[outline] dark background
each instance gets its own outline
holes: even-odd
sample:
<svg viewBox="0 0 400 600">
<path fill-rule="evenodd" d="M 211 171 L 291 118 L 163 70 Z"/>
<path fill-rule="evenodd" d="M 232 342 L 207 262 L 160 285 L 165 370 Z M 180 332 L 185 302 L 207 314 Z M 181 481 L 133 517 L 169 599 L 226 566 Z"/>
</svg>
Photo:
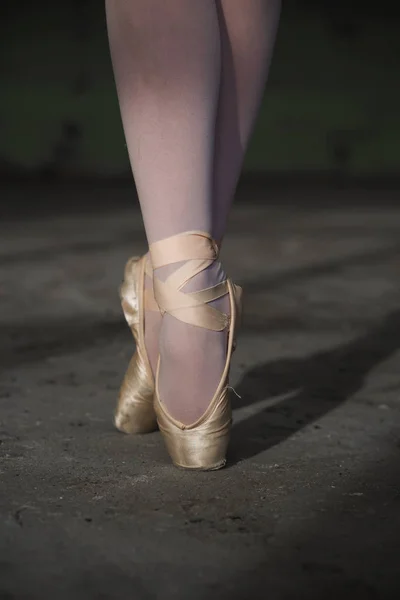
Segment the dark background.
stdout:
<svg viewBox="0 0 400 600">
<path fill-rule="evenodd" d="M 244 318 L 232 366 L 234 422 L 228 468 L 216 473 L 194 474 L 173 469 L 158 431 L 145 437 L 119 435 L 111 420 L 121 381 L 134 349 L 132 336 L 123 318 L 117 292 L 127 258 L 147 250 L 123 137 L 108 50 L 103 0 L 0 1 L 0 318 L 0 600 L 343 600 L 398 600 L 400 596 L 399 562 L 400 350 L 400 206 L 399 201 L 400 143 L 399 14 L 393 2 L 285 1 L 268 87 L 223 248 L 224 267 L 244 289 Z"/>
<path fill-rule="evenodd" d="M 290 0 L 283 3 L 283 13 L 268 85 L 256 132 L 247 156 L 245 172 L 277 173 L 286 175 L 291 172 L 339 174 L 349 176 L 392 176 L 398 174 L 400 165 L 400 80 L 398 62 L 400 54 L 399 9 L 397 4 L 386 1 L 375 3 L 336 1 Z M 20 177 L 34 174 L 69 177 L 126 176 L 129 170 L 108 51 L 103 2 L 99 0 L 67 0 L 56 2 L 3 2 L 0 11 L 0 31 L 1 49 L 0 68 L 2 92 L 0 98 L 0 168 L 3 175 Z"/>
</svg>

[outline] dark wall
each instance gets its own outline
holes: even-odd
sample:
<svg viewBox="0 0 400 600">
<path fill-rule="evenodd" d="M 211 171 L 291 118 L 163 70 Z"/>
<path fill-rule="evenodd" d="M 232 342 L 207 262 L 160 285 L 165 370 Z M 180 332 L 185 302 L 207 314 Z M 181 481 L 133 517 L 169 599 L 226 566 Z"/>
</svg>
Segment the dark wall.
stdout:
<svg viewBox="0 0 400 600">
<path fill-rule="evenodd" d="M 285 171 L 338 171 L 352 173 L 391 173 L 399 171 L 400 163 L 400 86 L 398 59 L 400 55 L 399 26 L 399 7 L 385 0 L 374 5 L 363 2 L 294 0 L 285 2 L 270 78 L 256 132 L 247 157 L 246 168 L 250 170 Z M 103 2 L 99 0 L 39 1 L 35 2 L 6 0 L 0 7 L 0 72 L 2 84 L 0 99 L 0 169 L 4 172 L 41 172 L 66 175 L 124 174 L 129 170 L 108 52 Z"/>
</svg>

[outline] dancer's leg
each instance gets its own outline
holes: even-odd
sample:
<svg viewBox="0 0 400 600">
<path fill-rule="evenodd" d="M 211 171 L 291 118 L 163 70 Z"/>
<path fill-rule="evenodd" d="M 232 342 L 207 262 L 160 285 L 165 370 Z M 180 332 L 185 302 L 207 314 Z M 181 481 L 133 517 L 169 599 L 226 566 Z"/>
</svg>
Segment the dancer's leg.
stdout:
<svg viewBox="0 0 400 600">
<path fill-rule="evenodd" d="M 108 28 L 113 64 L 126 140 L 149 243 L 189 229 L 210 229 L 212 220 L 212 183 L 214 131 L 220 79 L 220 42 L 215 0 L 202 0 L 198 2 L 183 0 L 106 0 Z"/>
<path fill-rule="evenodd" d="M 221 240 L 225 232 L 227 218 L 242 166 L 244 156 L 258 112 L 264 89 L 273 50 L 280 10 L 280 0 L 216 0 L 220 24 L 222 51 L 222 75 L 216 134 L 216 146 L 214 168 L 214 206 L 213 235 L 217 240 Z"/>
<path fill-rule="evenodd" d="M 215 0 L 107 0 L 108 30 L 124 128 L 149 243 L 192 229 L 212 232 L 212 217 L 214 136 L 220 79 L 220 35 Z M 163 319 L 160 336 L 161 369 L 160 374 L 160 388 L 161 398 L 175 417 L 189 423 L 200 416 L 209 402 L 220 379 L 225 362 L 226 334 L 185 324 L 167 313 Z M 212 286 L 224 277 L 220 264 L 215 264 L 213 268 L 201 273 L 190 282 L 192 290 Z M 168 269 L 162 269 L 154 275 L 165 279 Z"/>
</svg>

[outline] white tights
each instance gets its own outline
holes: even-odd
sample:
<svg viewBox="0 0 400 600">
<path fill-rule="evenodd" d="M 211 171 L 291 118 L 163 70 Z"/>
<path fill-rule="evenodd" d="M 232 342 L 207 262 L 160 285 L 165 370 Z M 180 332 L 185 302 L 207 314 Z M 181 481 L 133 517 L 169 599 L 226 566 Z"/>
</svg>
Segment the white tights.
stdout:
<svg viewBox="0 0 400 600">
<path fill-rule="evenodd" d="M 106 0 L 108 32 L 115 77 L 125 135 L 149 244 L 187 230 L 204 230 L 221 243 L 244 156 L 261 101 L 274 44 L 280 9 L 280 0 Z M 153 369 L 160 351 L 161 365 L 159 385 L 161 399 L 174 417 L 188 425 L 202 415 L 213 396 L 225 363 L 226 334 L 184 324 L 167 313 L 163 319 L 158 313 L 145 312 L 145 340 Z M 223 268 L 218 263 L 186 284 L 185 292 L 208 287 L 224 278 Z M 157 270 L 155 277 L 165 278 L 177 264 Z M 216 300 L 217 308 L 228 311 L 228 299 Z"/>
</svg>

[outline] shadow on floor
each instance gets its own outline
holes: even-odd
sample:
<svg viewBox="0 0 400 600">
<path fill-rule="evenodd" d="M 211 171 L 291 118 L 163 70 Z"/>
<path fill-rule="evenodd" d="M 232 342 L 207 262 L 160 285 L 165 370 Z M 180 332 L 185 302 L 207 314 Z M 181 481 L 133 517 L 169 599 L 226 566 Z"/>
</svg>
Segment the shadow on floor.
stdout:
<svg viewBox="0 0 400 600">
<path fill-rule="evenodd" d="M 370 371 L 388 358 L 400 348 L 400 311 L 396 311 L 385 318 L 382 323 L 365 335 L 334 349 L 315 354 L 304 359 L 289 359 L 258 365 L 246 372 L 235 389 L 243 401 L 234 396 L 233 409 L 256 403 L 266 398 L 295 392 L 290 397 L 233 426 L 231 449 L 231 462 L 237 462 L 254 456 L 280 443 L 307 425 L 311 424 L 346 401 L 361 388 Z"/>
</svg>

